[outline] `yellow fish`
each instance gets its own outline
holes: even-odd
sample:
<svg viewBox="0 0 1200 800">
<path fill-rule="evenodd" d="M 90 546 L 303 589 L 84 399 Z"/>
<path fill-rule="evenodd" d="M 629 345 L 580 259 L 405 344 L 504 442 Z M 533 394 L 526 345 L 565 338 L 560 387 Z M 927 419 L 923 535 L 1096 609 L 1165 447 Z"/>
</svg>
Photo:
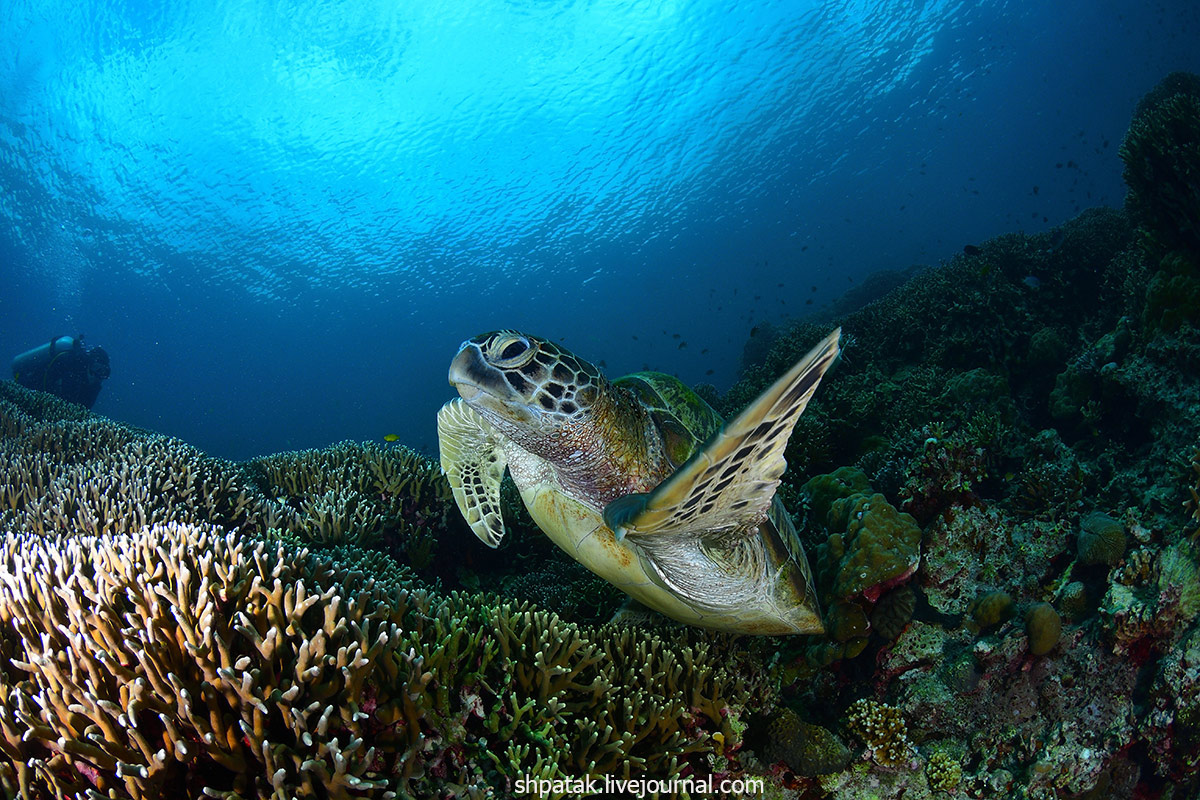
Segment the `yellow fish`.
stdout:
<svg viewBox="0 0 1200 800">
<path fill-rule="evenodd" d="M 390 443 L 398 441 L 400 437 L 396 434 L 387 434 L 383 436 L 383 441 Z"/>
</svg>

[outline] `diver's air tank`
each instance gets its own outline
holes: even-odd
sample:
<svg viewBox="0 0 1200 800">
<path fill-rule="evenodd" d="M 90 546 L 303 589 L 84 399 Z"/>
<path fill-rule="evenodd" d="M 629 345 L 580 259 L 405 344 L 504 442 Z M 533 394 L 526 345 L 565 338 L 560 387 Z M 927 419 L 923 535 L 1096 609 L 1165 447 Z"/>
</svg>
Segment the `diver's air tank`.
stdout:
<svg viewBox="0 0 1200 800">
<path fill-rule="evenodd" d="M 23 352 L 14 358 L 12 362 L 12 372 L 14 380 L 20 381 L 21 375 L 29 375 L 37 373 L 43 370 L 53 361 L 54 357 L 64 352 L 70 351 L 75 345 L 75 338 L 70 336 L 62 336 L 47 343 Z"/>
</svg>

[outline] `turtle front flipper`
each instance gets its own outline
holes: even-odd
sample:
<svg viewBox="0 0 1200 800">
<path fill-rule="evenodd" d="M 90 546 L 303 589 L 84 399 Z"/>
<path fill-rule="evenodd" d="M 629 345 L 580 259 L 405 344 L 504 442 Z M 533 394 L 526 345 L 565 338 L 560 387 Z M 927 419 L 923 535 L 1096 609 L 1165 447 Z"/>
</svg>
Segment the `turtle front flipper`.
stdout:
<svg viewBox="0 0 1200 800">
<path fill-rule="evenodd" d="M 605 522 L 618 538 L 684 531 L 702 531 L 708 534 L 731 535 L 753 531 L 757 525 L 751 523 L 765 519 L 786 464 L 783 454 L 790 434 L 821 379 L 838 354 L 839 328 L 826 338 L 695 453 L 687 462 L 649 493 L 623 496 L 606 505 L 603 513 Z"/>
<path fill-rule="evenodd" d="M 507 461 L 496 436 L 488 423 L 461 399 L 455 399 L 445 404 L 439 411 L 437 417 L 441 467 L 452 487 L 453 495 L 461 513 L 476 536 L 493 549 L 498 546 L 505 532 L 500 505 L 500 488 Z"/>
</svg>

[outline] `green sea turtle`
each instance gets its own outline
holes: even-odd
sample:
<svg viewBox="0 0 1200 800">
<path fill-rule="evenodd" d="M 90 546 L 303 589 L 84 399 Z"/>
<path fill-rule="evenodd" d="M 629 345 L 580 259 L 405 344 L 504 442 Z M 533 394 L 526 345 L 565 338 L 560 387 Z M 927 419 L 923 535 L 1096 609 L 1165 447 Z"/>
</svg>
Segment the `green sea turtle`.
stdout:
<svg viewBox="0 0 1200 800">
<path fill-rule="evenodd" d="M 838 354 L 839 331 L 834 331 L 727 425 L 713 409 L 678 379 L 661 373 L 639 372 L 611 382 L 594 366 L 546 340 L 509 330 L 482 334 L 463 343 L 450 366 L 449 379 L 461 396 L 445 404 L 438 414 L 440 458 L 458 506 L 476 536 L 495 548 L 504 534 L 499 488 L 506 467 L 536 524 L 573 558 L 641 603 L 684 623 L 729 631 L 760 634 L 820 633 L 823 629 L 808 562 L 791 520 L 775 494 L 786 465 L 783 453 L 791 431 L 821 379 Z"/>
</svg>

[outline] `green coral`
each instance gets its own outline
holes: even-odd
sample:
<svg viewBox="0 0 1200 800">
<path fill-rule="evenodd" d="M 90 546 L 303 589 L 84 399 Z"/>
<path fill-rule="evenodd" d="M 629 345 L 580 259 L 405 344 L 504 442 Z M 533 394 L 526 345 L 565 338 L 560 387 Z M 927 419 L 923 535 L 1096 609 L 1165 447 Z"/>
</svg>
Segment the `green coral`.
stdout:
<svg viewBox="0 0 1200 800">
<path fill-rule="evenodd" d="M 1126 545 L 1126 534 L 1122 524 L 1103 512 L 1094 511 L 1082 517 L 1077 543 L 1078 558 L 1083 565 L 1100 565 L 1115 566 L 1124 554 Z"/>
<path fill-rule="evenodd" d="M 997 590 L 982 594 L 973 602 L 969 610 L 971 617 L 980 630 L 986 630 L 999 625 L 1011 618 L 1015 612 L 1015 604 L 1012 597 L 1006 592 Z"/>
<path fill-rule="evenodd" d="M 1049 603 L 1034 603 L 1025 613 L 1025 622 L 1030 651 L 1033 655 L 1040 656 L 1045 655 L 1052 651 L 1059 641 L 1062 630 L 1062 624 L 1061 617 Z"/>
<path fill-rule="evenodd" d="M 161 526 L 130 535 L 67 538 L 8 535 L 0 552 L 1 612 L 8 667 L 0 673 L 0 785 L 10 797 L 83 796 L 88 789 L 123 797 L 210 796 L 359 797 L 393 787 L 416 796 L 433 796 L 449 785 L 475 795 L 518 775 L 660 775 L 704 766 L 708 757 L 737 751 L 743 740 L 733 712 L 751 702 L 754 690 L 719 642 L 662 638 L 634 629 L 576 627 L 551 614 L 478 596 L 444 595 L 412 589 L 369 557 L 346 566 L 327 551 L 321 553 L 258 542 L 212 528 Z M 87 588 L 87 600 L 65 587 Z"/>
<path fill-rule="evenodd" d="M 953 792 L 957 790 L 962 778 L 962 768 L 960 762 L 944 750 L 938 750 L 931 755 L 926 765 L 926 774 L 930 789 L 943 792 Z"/>
<path fill-rule="evenodd" d="M 818 553 L 819 570 L 832 577 L 831 593 L 834 597 L 849 598 L 862 594 L 873 603 L 886 585 L 903 579 L 915 570 L 920 558 L 921 531 L 911 515 L 898 511 L 882 494 L 853 494 L 833 502 L 827 519 L 835 524 L 845 521 L 844 532 L 832 534 Z"/>
<path fill-rule="evenodd" d="M 812 478 L 801 487 L 809 500 L 809 506 L 814 517 L 823 525 L 834 530 L 845 529 L 845 519 L 833 520 L 830 516 L 830 512 L 835 501 L 851 496 L 869 492 L 870 488 L 868 478 L 860 469 L 853 467 L 842 467 L 828 474 L 818 475 Z"/>
<path fill-rule="evenodd" d="M 862 698 L 852 703 L 847 712 L 847 727 L 862 740 L 877 763 L 885 767 L 896 767 L 906 764 L 912 759 L 913 750 L 902 713 L 898 708 L 866 698 Z"/>
<path fill-rule="evenodd" d="M 1197 261 L 1200 255 L 1176 251 L 1165 255 L 1159 263 L 1159 268 L 1150 279 L 1146 292 L 1146 301 L 1143 313 L 1143 322 L 1149 331 L 1175 333 L 1186 323 L 1194 327 L 1200 324 L 1200 265 Z"/>
<path fill-rule="evenodd" d="M 768 740 L 765 752 L 767 759 L 773 762 L 781 761 L 801 775 L 814 776 L 832 773 L 844 769 L 851 760 L 851 753 L 844 743 L 834 734 L 824 727 L 805 722 L 793 710 L 784 708 L 768 724 L 767 734 Z"/>
</svg>

